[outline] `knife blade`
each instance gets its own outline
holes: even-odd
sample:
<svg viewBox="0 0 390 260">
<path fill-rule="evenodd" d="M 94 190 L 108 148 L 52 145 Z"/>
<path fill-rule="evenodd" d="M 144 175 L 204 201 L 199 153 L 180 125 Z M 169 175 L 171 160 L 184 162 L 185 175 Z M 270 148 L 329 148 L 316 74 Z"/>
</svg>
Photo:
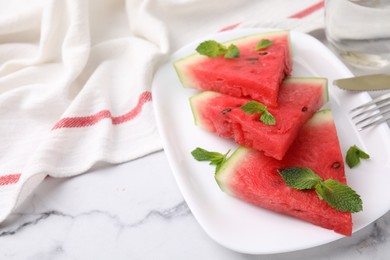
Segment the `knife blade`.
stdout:
<svg viewBox="0 0 390 260">
<path fill-rule="evenodd" d="M 333 84 L 344 90 L 361 91 L 368 91 L 383 90 L 390 89 L 390 75 L 384 74 L 374 74 L 372 75 L 367 75 L 348 78 L 338 79 L 333 81 Z"/>
</svg>

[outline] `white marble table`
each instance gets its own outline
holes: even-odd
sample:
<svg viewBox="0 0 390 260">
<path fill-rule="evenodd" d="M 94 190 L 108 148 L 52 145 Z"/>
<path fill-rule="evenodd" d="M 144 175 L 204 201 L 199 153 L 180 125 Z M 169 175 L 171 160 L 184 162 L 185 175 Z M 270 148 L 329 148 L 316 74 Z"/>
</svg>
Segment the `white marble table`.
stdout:
<svg viewBox="0 0 390 260">
<path fill-rule="evenodd" d="M 100 165 L 80 176 L 66 179 L 47 178 L 31 197 L 8 219 L 0 225 L 0 259 L 195 259 L 222 259 L 226 260 L 249 259 L 298 259 L 302 260 L 307 259 L 390 259 L 390 212 L 378 220 L 352 236 L 319 247 L 288 253 L 269 255 L 246 255 L 232 251 L 221 246 L 208 237 L 191 213 L 178 189 L 163 151 L 154 154 L 120 165 Z"/>
<path fill-rule="evenodd" d="M 47 178 L 33 196 L 24 203 L 11 218 L 0 226 L 0 259 L 195 259 L 235 259 L 355 259 L 386 259 L 390 254 L 390 213 L 352 236 L 335 242 L 314 248 L 290 253 L 256 256 L 237 253 L 223 247 L 209 238 L 194 218 L 183 199 L 172 176 L 165 154 L 162 151 L 137 160 L 117 166 L 105 166 L 74 178 L 64 179 Z"/>
</svg>

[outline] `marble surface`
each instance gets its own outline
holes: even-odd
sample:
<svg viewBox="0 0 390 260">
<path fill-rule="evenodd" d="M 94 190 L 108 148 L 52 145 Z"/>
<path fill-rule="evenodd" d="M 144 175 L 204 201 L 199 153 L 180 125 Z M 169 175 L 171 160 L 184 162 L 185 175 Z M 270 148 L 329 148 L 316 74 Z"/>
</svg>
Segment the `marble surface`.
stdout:
<svg viewBox="0 0 390 260">
<path fill-rule="evenodd" d="M 31 197 L 26 200 L 6 221 L 0 224 L 0 259 L 197 259 L 222 259 L 226 260 L 257 259 L 283 260 L 298 259 L 302 260 L 309 259 L 390 259 L 390 212 L 365 228 L 347 237 L 331 243 L 309 249 L 287 253 L 268 255 L 248 255 L 235 252 L 221 246 L 212 240 L 198 224 L 185 202 L 176 184 L 163 150 L 139 159 L 119 165 L 98 164 L 87 173 L 73 178 L 56 179 L 47 178 Z M 321 39 L 321 32 L 316 32 L 315 36 Z"/>
<path fill-rule="evenodd" d="M 178 189 L 163 151 L 120 165 L 102 165 L 91 171 L 78 177 L 62 179 L 47 178 L 35 193 L 5 222 L 0 225 L 0 259 L 227 259 L 273 259 L 277 260 L 288 259 L 387 259 L 390 254 L 390 213 L 352 236 L 319 247 L 288 253 L 269 255 L 249 255 L 237 253 L 221 246 L 209 238 L 192 215 Z"/>
</svg>

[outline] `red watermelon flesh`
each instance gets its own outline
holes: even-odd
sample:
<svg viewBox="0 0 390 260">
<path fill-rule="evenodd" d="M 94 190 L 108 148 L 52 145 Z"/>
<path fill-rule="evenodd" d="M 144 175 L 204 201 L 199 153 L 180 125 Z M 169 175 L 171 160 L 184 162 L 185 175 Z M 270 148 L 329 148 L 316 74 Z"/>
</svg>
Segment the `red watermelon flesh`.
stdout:
<svg viewBox="0 0 390 260">
<path fill-rule="evenodd" d="M 317 112 L 304 126 L 282 161 L 265 156 L 262 152 L 249 148 L 239 147 L 223 165 L 216 174 L 216 179 L 221 189 L 231 195 L 258 206 L 298 218 L 347 236 L 352 235 L 352 220 L 351 213 L 339 211 L 331 207 L 324 201 L 319 199 L 315 191 L 311 190 L 300 191 L 287 186 L 277 171 L 281 169 L 292 167 L 305 167 L 311 169 L 325 180 L 331 178 L 346 184 L 343 160 L 335 127 L 330 109 Z"/>
<path fill-rule="evenodd" d="M 246 97 L 263 103 L 269 106 L 277 106 L 277 102 L 280 84 L 286 76 L 291 74 L 292 67 L 289 35 L 288 31 L 277 31 L 248 36 L 224 43 L 227 46 L 234 44 L 240 49 L 240 57 L 227 59 L 222 56 L 214 58 L 210 58 L 199 54 L 194 54 L 174 62 L 174 66 L 183 86 L 197 89 L 214 91 L 238 97 Z M 255 50 L 258 43 L 261 39 L 268 39 L 273 42 L 271 46 L 265 49 L 257 51 Z"/>
<path fill-rule="evenodd" d="M 284 155 L 294 140 L 303 124 L 319 109 L 324 105 L 328 98 L 327 91 L 327 80 L 323 78 L 287 78 L 281 87 L 277 108 L 268 108 L 268 111 L 276 118 L 276 125 L 267 125 L 260 121 L 259 122 L 260 114 L 254 115 L 246 114 L 240 107 L 251 100 L 244 98 L 239 98 L 215 92 L 206 91 L 194 96 L 190 100 L 192 109 L 196 124 L 203 129 L 208 131 L 213 132 L 222 137 L 234 139 L 238 144 L 256 149 L 263 152 L 267 155 L 280 160 Z"/>
</svg>

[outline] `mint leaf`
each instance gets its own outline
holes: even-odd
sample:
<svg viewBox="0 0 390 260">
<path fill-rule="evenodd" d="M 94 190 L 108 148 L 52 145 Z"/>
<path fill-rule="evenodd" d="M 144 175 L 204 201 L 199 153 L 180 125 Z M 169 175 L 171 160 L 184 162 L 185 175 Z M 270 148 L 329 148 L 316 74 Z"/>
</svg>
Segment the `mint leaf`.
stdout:
<svg viewBox="0 0 390 260">
<path fill-rule="evenodd" d="M 250 114 L 260 113 L 264 112 L 267 108 L 265 105 L 256 101 L 250 101 L 245 104 L 241 106 L 241 108 L 245 113 Z"/>
<path fill-rule="evenodd" d="M 288 186 L 299 190 L 307 189 L 311 189 L 315 187 L 320 181 L 322 181 L 321 177 L 319 176 L 310 169 L 309 168 L 291 167 L 293 168 L 288 168 L 281 171 L 279 171 L 279 173 Z"/>
<path fill-rule="evenodd" d="M 263 39 L 259 41 L 256 47 L 256 51 L 261 50 L 267 48 L 272 45 L 272 41 L 267 39 Z"/>
<path fill-rule="evenodd" d="M 227 159 L 227 156 L 230 151 L 230 149 L 226 154 L 222 154 L 218 152 L 211 152 L 199 147 L 195 149 L 191 152 L 191 153 L 194 158 L 199 161 L 210 161 L 209 165 L 215 165 L 216 167 L 216 173 L 222 165 Z"/>
<path fill-rule="evenodd" d="M 347 165 L 351 168 L 353 168 L 359 164 L 360 164 L 360 159 L 369 159 L 370 157 L 369 155 L 355 145 L 352 145 L 348 150 L 346 156 L 346 161 Z"/>
<path fill-rule="evenodd" d="M 241 108 L 245 113 L 249 114 L 253 114 L 260 113 L 261 115 L 259 119 L 262 122 L 268 125 L 275 125 L 276 123 L 276 121 L 273 115 L 267 110 L 267 106 L 266 106 L 263 104 L 256 101 L 250 101 L 245 104 L 241 106 Z"/>
<path fill-rule="evenodd" d="M 266 124 L 269 125 L 275 125 L 276 123 L 276 121 L 273 115 L 266 110 L 262 113 L 262 114 L 260 118 L 260 122 L 261 121 Z"/>
<path fill-rule="evenodd" d="M 349 212 L 353 213 L 361 211 L 363 209 L 362 205 L 362 201 L 359 195 L 350 187 L 338 181 L 332 179 L 328 179 L 325 181 L 321 181 L 316 185 L 315 189 L 320 198 L 324 200 L 327 204 L 336 209 L 343 212 Z"/>
<path fill-rule="evenodd" d="M 233 44 L 232 44 L 227 48 L 223 45 L 214 40 L 208 40 L 201 43 L 197 46 L 196 50 L 199 54 L 204 55 L 211 58 L 220 56 L 224 55 L 225 58 L 230 58 L 239 57 L 240 53 L 238 47 Z"/>
<path fill-rule="evenodd" d="M 314 188 L 320 200 L 323 200 L 330 206 L 340 211 L 353 213 L 361 211 L 363 209 L 362 205 L 362 201 L 359 195 L 350 187 L 338 181 L 331 179 L 324 180 L 309 168 L 293 167 L 278 171 L 288 187 L 289 186 L 298 190 L 310 189 Z"/>
<path fill-rule="evenodd" d="M 213 40 L 208 40 L 201 43 L 200 43 L 196 49 L 196 50 L 199 54 L 204 55 L 210 57 L 215 57 L 220 56 L 225 54 L 227 50 L 223 45 Z"/>
<path fill-rule="evenodd" d="M 228 48 L 225 55 L 224 54 L 224 58 L 230 58 L 239 57 L 240 55 L 240 54 L 239 50 L 237 46 L 233 44 L 231 44 Z"/>
</svg>

